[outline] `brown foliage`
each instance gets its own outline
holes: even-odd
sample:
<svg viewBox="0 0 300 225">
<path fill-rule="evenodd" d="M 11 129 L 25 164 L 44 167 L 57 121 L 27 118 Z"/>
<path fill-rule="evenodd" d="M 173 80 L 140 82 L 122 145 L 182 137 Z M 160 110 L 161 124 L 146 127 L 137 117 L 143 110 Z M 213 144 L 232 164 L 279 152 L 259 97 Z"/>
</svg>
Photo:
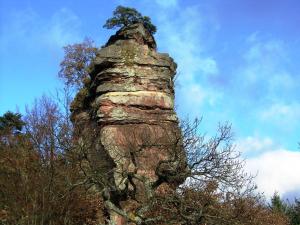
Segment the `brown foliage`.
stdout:
<svg viewBox="0 0 300 225">
<path fill-rule="evenodd" d="M 84 185 L 75 185 L 80 177 L 79 169 L 69 159 L 67 153 L 72 141 L 69 134 L 71 127 L 69 127 L 62 114 L 57 104 L 49 99 L 44 97 L 34 105 L 32 109 L 28 111 L 26 118 L 26 132 L 13 134 L 9 130 L 1 131 L 0 146 L 0 224 L 14 225 L 17 224 L 27 224 L 76 225 L 83 224 L 92 225 L 101 222 L 103 204 L 100 196 L 95 192 L 91 190 L 87 190 Z"/>
<path fill-rule="evenodd" d="M 115 212 L 133 224 L 152 224 L 213 225 L 217 224 L 232 225 L 257 225 L 261 224 L 268 225 L 288 225 L 287 219 L 282 215 L 271 211 L 266 205 L 259 194 L 256 194 L 255 187 L 252 182 L 252 177 L 243 172 L 243 163 L 239 159 L 239 155 L 234 149 L 231 143 L 232 136 L 229 125 L 220 126 L 218 134 L 208 140 L 204 137 L 197 134 L 199 122 L 187 123 L 183 125 L 182 130 L 184 139 L 183 144 L 188 154 L 189 170 L 184 174 L 179 171 L 177 174 L 171 173 L 173 180 L 184 175 L 187 179 L 186 183 L 176 188 L 170 187 L 165 177 L 154 183 L 146 182 L 145 178 L 134 171 L 130 173 L 125 169 L 120 173 L 127 174 L 130 178 L 129 182 L 135 179 L 140 181 L 139 185 L 143 185 L 145 196 L 142 202 L 135 198 L 135 189 L 119 194 L 126 195 L 131 203 L 125 210 L 106 195 L 105 203 L 107 208 Z M 98 131 L 90 125 L 83 133 L 81 145 L 76 146 L 81 156 L 81 167 L 86 181 L 96 185 L 99 192 L 116 191 L 112 184 L 106 182 L 105 174 L 100 167 L 105 165 L 103 156 L 97 156 L 95 149 Z M 151 141 L 150 135 L 139 134 L 138 139 L 134 132 L 127 132 L 126 140 L 132 140 L 132 145 L 126 145 L 130 154 L 123 154 L 122 157 L 134 157 L 139 152 L 154 146 L 158 147 L 158 139 Z M 174 161 L 178 161 L 175 148 L 171 148 L 174 155 Z M 141 141 L 142 145 L 136 145 Z M 164 176 L 168 175 L 164 172 Z"/>
<path fill-rule="evenodd" d="M 200 189 L 193 187 L 189 187 L 183 188 L 179 191 L 171 193 L 161 196 L 157 196 L 155 201 L 151 208 L 151 212 L 148 214 L 149 218 L 158 219 L 157 221 L 150 222 L 147 224 L 167 224 L 194 225 L 214 225 L 218 224 L 227 225 L 288 225 L 289 223 L 288 218 L 282 214 L 270 210 L 260 196 L 230 196 L 217 191 L 216 182 L 208 182 L 204 188 Z"/>
<path fill-rule="evenodd" d="M 86 82 L 88 78 L 88 73 L 87 69 L 89 65 L 94 58 L 96 54 L 97 48 L 94 47 L 94 42 L 90 39 L 86 39 L 81 43 L 70 45 L 64 47 L 65 54 L 64 58 L 60 64 L 61 68 L 59 72 L 59 77 L 63 79 L 66 85 L 73 87 L 78 90 L 83 86 L 84 82 Z"/>
<path fill-rule="evenodd" d="M 2 224 L 26 224 L 79 225 L 83 224 L 92 225 L 105 223 L 104 204 L 98 188 L 105 186 L 98 174 L 93 173 L 93 168 L 98 171 L 99 167 L 93 167 L 98 163 L 89 165 L 86 158 L 84 162 L 79 157 L 85 157 L 85 146 L 81 146 L 79 154 L 75 151 L 67 151 L 71 149 L 78 149 L 79 146 L 72 146 L 71 136 L 63 132 L 73 127 L 67 127 L 60 113 L 59 106 L 45 98 L 37 103 L 27 115 L 27 133 L 13 133 L 9 130 L 1 130 L 0 153 L 0 220 Z M 190 167 L 191 171 L 187 175 L 190 181 L 176 189 L 168 188 L 166 183 L 161 184 L 158 189 L 149 190 L 152 194 L 139 206 L 134 206 L 127 212 L 118 211 L 127 216 L 129 221 L 134 221 L 138 224 L 169 224 L 212 225 L 216 224 L 229 225 L 287 225 L 288 221 L 285 216 L 269 209 L 258 194 L 256 196 L 252 185 L 245 189 L 247 183 L 244 176 L 240 176 L 236 168 L 241 168 L 231 153 L 233 149 L 224 143 L 230 136 L 230 132 L 224 128 L 220 129 L 221 133 L 206 143 L 203 138 L 195 140 L 197 134 L 193 132 L 195 125 L 183 130 L 185 134 L 184 145 L 190 146 L 189 165 L 193 165 L 197 162 L 201 163 L 201 168 Z M 232 167 L 235 171 L 223 170 L 227 165 Z M 201 147 L 196 152 L 195 146 Z M 234 179 L 230 178 L 235 173 Z M 87 166 L 92 168 L 86 170 Z M 97 184 L 98 180 L 102 185 Z"/>
</svg>

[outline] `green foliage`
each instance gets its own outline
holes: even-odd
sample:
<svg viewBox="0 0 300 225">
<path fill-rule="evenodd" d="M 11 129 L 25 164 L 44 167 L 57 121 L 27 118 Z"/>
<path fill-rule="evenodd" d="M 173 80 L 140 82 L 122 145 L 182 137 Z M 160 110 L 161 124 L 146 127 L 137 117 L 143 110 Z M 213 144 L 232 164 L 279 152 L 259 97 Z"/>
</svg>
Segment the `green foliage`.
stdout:
<svg viewBox="0 0 300 225">
<path fill-rule="evenodd" d="M 291 225 L 300 225 L 300 199 L 295 199 L 295 203 L 290 206 L 288 211 L 288 215 L 290 219 L 291 223 Z"/>
<path fill-rule="evenodd" d="M 290 225 L 300 225 L 300 199 L 295 198 L 295 199 L 294 203 L 292 203 L 288 202 L 287 207 L 287 209 L 285 213 L 286 215 L 289 219 Z"/>
<path fill-rule="evenodd" d="M 289 201 L 286 202 L 281 199 L 278 193 L 274 193 L 273 197 L 271 198 L 271 202 L 270 207 L 273 212 L 276 213 L 283 215 L 288 218 L 289 222 L 290 225 L 300 225 L 300 200 L 296 198 L 294 203 L 290 203 Z"/>
<path fill-rule="evenodd" d="M 22 118 L 21 114 L 17 113 L 12 113 L 14 112 L 7 111 L 4 115 L 0 117 L 0 131 L 9 131 L 15 133 L 20 132 L 25 124 L 22 120 Z"/>
<path fill-rule="evenodd" d="M 144 26 L 152 35 L 156 33 L 156 26 L 152 24 L 150 17 L 146 16 L 144 16 L 140 13 L 134 8 L 125 7 L 121 6 L 118 6 L 113 13 L 113 17 L 107 20 L 103 27 L 109 29 L 111 29 L 117 27 L 125 27 L 134 24 L 138 23 L 142 23 Z"/>
<path fill-rule="evenodd" d="M 287 212 L 287 204 L 282 200 L 277 192 L 276 191 L 271 199 L 271 203 L 270 207 L 272 210 L 272 211 L 284 214 Z"/>
</svg>

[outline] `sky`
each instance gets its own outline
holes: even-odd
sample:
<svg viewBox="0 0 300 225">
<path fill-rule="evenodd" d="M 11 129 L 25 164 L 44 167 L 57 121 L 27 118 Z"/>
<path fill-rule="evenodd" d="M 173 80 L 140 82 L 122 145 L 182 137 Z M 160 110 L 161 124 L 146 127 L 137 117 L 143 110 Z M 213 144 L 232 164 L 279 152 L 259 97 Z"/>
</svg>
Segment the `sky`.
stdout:
<svg viewBox="0 0 300 225">
<path fill-rule="evenodd" d="M 8 110 L 24 112 L 25 106 L 33 103 L 34 99 L 46 94 L 54 93 L 56 89 L 63 87 L 57 76 L 60 61 L 63 57 L 63 46 L 83 41 L 85 37 L 91 37 L 100 48 L 115 31 L 102 28 L 107 18 L 112 17 L 112 11 L 119 5 L 134 7 L 144 15 L 149 15 L 158 29 L 155 35 L 159 52 L 167 52 L 177 62 L 176 107 L 180 119 L 202 117 L 200 132 L 212 135 L 216 132 L 219 123 L 231 122 L 234 134 L 236 150 L 241 151 L 246 163 L 245 170 L 257 175 L 255 179 L 259 189 L 269 198 L 276 191 L 284 198 L 300 197 L 300 151 L 298 142 L 300 142 L 300 60 L 300 1 L 296 0 L 147 0 L 50 0 L 0 0 L 0 115 Z"/>
</svg>

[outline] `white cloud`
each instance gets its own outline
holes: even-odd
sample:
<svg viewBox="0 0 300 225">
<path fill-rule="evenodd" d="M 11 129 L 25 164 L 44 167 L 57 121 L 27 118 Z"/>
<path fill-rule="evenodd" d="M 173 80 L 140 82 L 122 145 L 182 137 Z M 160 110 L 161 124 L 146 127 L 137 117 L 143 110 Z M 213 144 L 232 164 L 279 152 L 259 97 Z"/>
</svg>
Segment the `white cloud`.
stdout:
<svg viewBox="0 0 300 225">
<path fill-rule="evenodd" d="M 211 57 L 206 57 L 204 60 L 203 58 L 201 62 L 199 62 L 199 69 L 204 73 L 210 75 L 210 74 L 214 75 L 212 74 L 217 74 L 219 72 L 218 69 L 217 62 Z"/>
<path fill-rule="evenodd" d="M 177 6 L 178 2 L 177 0 L 155 0 L 155 2 L 159 5 L 163 7 L 172 7 Z"/>
<path fill-rule="evenodd" d="M 268 86 L 272 83 L 274 76 L 278 76 L 286 72 L 286 68 L 284 68 L 284 64 L 287 59 L 285 53 L 285 49 L 283 41 L 270 39 L 266 40 L 261 40 L 255 34 L 255 37 L 251 36 L 247 41 L 249 47 L 243 56 L 244 61 L 245 59 L 245 64 L 242 65 L 239 72 L 244 85 L 254 84 L 259 83 L 263 83 Z"/>
<path fill-rule="evenodd" d="M 271 122 L 276 125 L 281 127 L 281 129 L 290 129 L 297 125 L 299 120 L 300 120 L 300 104 L 295 102 L 293 103 L 285 103 L 275 102 L 275 103 L 266 108 L 259 113 L 260 119 L 263 121 Z"/>
<path fill-rule="evenodd" d="M 202 106 L 203 103 L 206 102 L 210 105 L 214 105 L 221 97 L 222 96 L 215 94 L 217 93 L 212 92 L 208 89 L 203 88 L 202 86 L 196 83 L 191 83 L 191 84 L 183 86 L 181 86 L 179 90 L 181 95 L 177 97 L 186 100 L 184 104 L 187 110 L 190 112 L 192 112 L 188 110 L 198 107 Z M 200 116 L 202 115 L 197 115 Z"/>
<path fill-rule="evenodd" d="M 176 14 L 176 18 L 172 15 L 165 14 L 159 17 L 161 23 L 158 35 L 158 42 L 162 44 L 171 55 L 177 60 L 180 71 L 189 72 L 184 74 L 184 76 L 192 76 L 194 79 L 198 74 L 194 72 L 201 70 L 205 75 L 219 72 L 218 69 L 217 63 L 213 57 L 205 53 L 205 50 L 207 38 L 207 33 L 217 29 L 217 24 L 213 24 L 207 20 L 198 7 L 191 8 L 179 9 Z"/>
<path fill-rule="evenodd" d="M 28 43 L 25 42 L 33 37 L 32 33 L 36 33 L 35 31 L 37 30 L 39 26 L 36 21 L 39 21 L 38 15 L 31 8 L 27 8 L 27 9 L 16 11 L 11 12 L 6 20 L 7 22 L 1 24 L 1 32 L 0 39 L 1 51 L 5 51 L 10 49 L 10 44 L 12 45 L 21 39 L 25 43 L 24 47 L 26 47 Z"/>
<path fill-rule="evenodd" d="M 237 141 L 236 149 L 241 152 L 246 159 L 245 171 L 253 175 L 258 175 L 254 178 L 260 192 L 264 192 L 265 196 L 269 198 L 277 191 L 282 196 L 300 190 L 300 151 L 293 151 L 285 149 L 278 145 L 274 140 L 269 137 L 248 136 Z"/>
<path fill-rule="evenodd" d="M 300 85 L 299 78 L 292 69 L 290 65 L 290 57 L 287 43 L 279 39 L 270 38 L 254 32 L 246 41 L 247 49 L 242 56 L 242 61 L 239 66 L 234 72 L 232 79 L 232 84 L 230 91 L 234 90 L 235 95 L 234 97 L 248 108 L 248 112 L 255 118 L 254 122 L 267 122 L 267 126 L 282 126 L 286 129 L 290 129 L 296 126 L 299 126 L 300 112 L 297 95 Z M 294 121 L 292 125 L 290 121 Z"/>
<path fill-rule="evenodd" d="M 278 149 L 278 150 L 267 152 L 260 155 L 256 157 L 246 160 L 246 170 L 254 174 L 259 173 L 255 179 L 258 186 L 258 190 L 263 191 L 268 198 L 272 196 L 275 191 L 277 191 L 282 195 L 287 194 L 285 193 L 296 191 L 300 189 L 300 152 L 296 152 L 283 149 Z"/>
<path fill-rule="evenodd" d="M 262 112 L 262 118 L 265 119 L 274 119 L 276 118 L 280 120 L 284 119 L 285 117 L 289 117 L 288 118 L 300 116 L 299 114 L 300 112 L 300 104 L 296 103 L 290 104 L 289 104 L 278 103 L 274 104 L 269 108 L 266 110 Z"/>
<path fill-rule="evenodd" d="M 239 76 L 236 77 L 236 82 L 241 89 L 249 92 L 249 96 L 252 97 L 257 98 L 258 96 L 252 93 L 259 93 L 259 99 L 277 99 L 281 97 L 280 95 L 283 91 L 290 92 L 297 87 L 298 83 L 289 66 L 290 60 L 288 53 L 287 44 L 283 41 L 279 39 L 269 38 L 264 37 L 258 33 L 254 33 L 246 39 L 247 49 L 242 56 L 243 62 L 235 73 Z"/>
<path fill-rule="evenodd" d="M 47 26 L 47 31 L 45 31 L 44 35 L 45 35 L 49 43 L 54 44 L 59 46 L 63 46 L 70 43 L 80 39 L 79 36 L 78 31 L 81 23 L 79 17 L 69 10 L 70 9 L 63 8 L 54 13 L 53 15 L 50 22 Z"/>
<path fill-rule="evenodd" d="M 245 155 L 251 155 L 256 154 L 256 155 L 260 153 L 273 150 L 275 146 L 275 144 L 271 138 L 269 137 L 259 138 L 261 137 L 248 136 L 248 137 L 241 139 L 236 142 L 236 148 L 237 150 Z"/>
<path fill-rule="evenodd" d="M 249 62 L 258 62 L 263 64 L 267 60 L 268 64 L 275 61 L 277 63 L 279 59 L 282 60 L 287 60 L 285 52 L 285 45 L 283 41 L 275 39 L 270 39 L 264 40 L 260 39 L 258 34 L 255 34 L 255 36 L 251 35 L 247 40 L 247 42 L 250 46 L 250 48 L 248 49 L 244 55 L 245 59 Z M 262 62 L 261 59 L 265 59 Z"/>
<path fill-rule="evenodd" d="M 219 71 L 218 65 L 213 56 L 206 53 L 206 49 L 207 33 L 214 33 L 219 25 L 207 19 L 202 13 L 201 8 L 196 6 L 177 10 L 175 18 L 173 14 L 163 13 L 158 16 L 160 24 L 160 28 L 157 35 L 157 39 L 161 46 L 165 46 L 163 50 L 169 53 L 175 60 L 178 65 L 178 69 L 177 70 L 179 74 L 178 79 L 179 87 L 176 91 L 176 98 L 184 112 L 188 113 L 191 116 L 201 116 L 202 111 L 200 107 L 204 104 L 213 105 L 222 95 L 215 90 L 211 90 L 210 86 L 205 84 L 208 78 L 220 72 Z"/>
<path fill-rule="evenodd" d="M 276 90 L 292 90 L 293 88 L 297 88 L 298 83 L 294 81 L 296 80 L 292 77 L 292 75 L 285 71 L 283 71 L 280 73 L 274 74 L 272 78 L 269 82 L 271 89 Z"/>
<path fill-rule="evenodd" d="M 60 9 L 50 16 L 47 20 L 36 12 L 31 8 L 27 8 L 21 10 L 10 12 L 9 16 L 6 19 L 7 23 L 1 28 L 1 35 L 0 39 L 2 51 L 7 51 L 18 42 L 19 39 L 23 41 L 22 49 L 27 48 L 30 50 L 41 49 L 38 45 L 44 45 L 52 47 L 61 47 L 69 43 L 74 42 L 80 40 L 79 29 L 81 23 L 79 18 L 71 10 L 64 8 Z"/>
<path fill-rule="evenodd" d="M 189 96 L 193 96 L 194 97 L 190 99 L 189 103 L 193 105 L 198 105 L 202 103 L 207 96 L 207 95 L 204 90 L 202 90 L 201 86 L 199 86 L 195 84 L 196 85 L 190 85 L 188 89 L 186 89 L 187 97 Z"/>
</svg>

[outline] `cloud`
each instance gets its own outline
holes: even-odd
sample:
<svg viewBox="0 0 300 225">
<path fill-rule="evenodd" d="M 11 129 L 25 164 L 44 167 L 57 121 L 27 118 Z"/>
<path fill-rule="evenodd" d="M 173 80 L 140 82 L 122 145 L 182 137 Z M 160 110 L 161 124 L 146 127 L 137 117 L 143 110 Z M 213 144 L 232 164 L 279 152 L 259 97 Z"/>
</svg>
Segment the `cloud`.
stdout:
<svg viewBox="0 0 300 225">
<path fill-rule="evenodd" d="M 180 87 L 177 88 L 176 93 L 176 105 L 179 104 L 179 110 L 178 112 L 181 117 L 185 117 L 188 116 L 192 118 L 201 117 L 203 112 L 203 108 L 207 105 L 213 106 L 214 105 L 218 102 L 221 97 L 221 95 L 219 95 L 208 88 L 203 87 L 201 84 L 184 82 L 180 81 Z"/>
<path fill-rule="evenodd" d="M 175 60 L 178 65 L 177 71 L 179 75 L 177 80 L 179 85 L 176 91 L 176 100 L 180 107 L 181 114 L 188 114 L 193 117 L 196 116 L 201 116 L 200 111 L 202 106 L 206 104 L 211 105 L 216 103 L 221 96 L 221 94 L 211 89 L 210 85 L 206 85 L 209 77 L 213 76 L 219 72 L 218 63 L 212 55 L 207 54 L 206 47 L 207 46 L 206 42 L 208 33 L 213 33 L 218 29 L 218 25 L 204 15 L 200 7 L 196 6 L 192 6 L 170 12 L 160 12 L 158 17 L 160 25 L 157 36 L 158 43 L 163 47 L 162 51 L 168 52 Z"/>
<path fill-rule="evenodd" d="M 285 44 L 282 40 L 278 39 L 265 38 L 260 36 L 259 33 L 254 33 L 249 36 L 246 40 L 247 44 L 249 45 L 249 49 L 245 52 L 244 57 L 248 62 L 258 62 L 261 64 L 266 61 L 271 64 L 278 63 L 281 61 L 285 61 L 287 60 L 286 55 L 287 57 L 285 50 Z M 260 61 L 263 57 L 264 61 L 262 62 Z"/>
<path fill-rule="evenodd" d="M 238 66 L 232 70 L 228 76 L 230 80 L 226 89 L 226 96 L 232 96 L 234 103 L 230 109 L 233 113 L 239 110 L 243 113 L 242 115 L 251 119 L 251 123 L 248 127 L 261 127 L 261 133 L 268 131 L 270 135 L 279 134 L 281 130 L 291 131 L 299 126 L 300 116 L 299 98 L 300 76 L 297 76 L 296 71 L 292 69 L 291 64 L 292 60 L 291 56 L 290 47 L 287 43 L 280 39 L 271 37 L 261 33 L 252 33 L 245 41 L 245 46 L 242 46 L 243 50 Z M 244 123 L 248 123 L 249 120 L 245 118 Z"/>
<path fill-rule="evenodd" d="M 32 38 L 32 33 L 35 33 L 39 26 L 38 21 L 39 21 L 38 16 L 35 11 L 34 12 L 31 8 L 27 8 L 27 9 L 16 11 L 11 12 L 7 18 L 5 24 L 3 20 L 0 27 L 2 28 L 1 29 L 0 41 L 1 49 L 2 51 L 10 48 L 10 44 L 11 45 L 18 42 L 17 41 L 21 39 L 25 42 L 30 39 Z"/>
<path fill-rule="evenodd" d="M 33 98 L 49 91 L 54 90 L 61 84 L 56 77 L 60 60 L 63 52 L 62 47 L 67 44 L 81 40 L 80 35 L 80 20 L 70 9 L 62 8 L 50 14 L 45 15 L 31 8 L 19 8 L 13 9 L 9 9 L 2 15 L 0 27 L 1 31 L 0 40 L 0 102 L 2 102 L 3 108 L 13 110 L 17 102 L 21 107 L 33 101 Z M 8 99 L 6 93 L 10 93 Z"/>
<path fill-rule="evenodd" d="M 248 137 L 237 140 L 236 145 L 236 149 L 244 155 L 247 156 L 252 155 L 256 154 L 255 155 L 259 154 L 263 152 L 271 151 L 275 147 L 275 143 L 273 141 L 270 137 L 263 137 L 265 138 L 260 137 L 248 136 Z"/>
<path fill-rule="evenodd" d="M 258 135 L 250 136 L 242 139 L 237 142 L 237 149 L 242 151 L 244 157 L 248 157 L 247 162 L 246 170 L 254 174 L 259 173 L 255 179 L 258 186 L 258 190 L 263 191 L 269 199 L 277 190 L 282 196 L 288 196 L 290 197 L 300 189 L 300 174 L 296 172 L 300 170 L 300 152 L 293 151 L 285 145 L 293 146 L 297 141 L 296 133 L 299 127 L 300 115 L 300 105 L 298 102 L 299 78 L 290 67 L 290 54 L 287 43 L 277 39 L 263 37 L 259 34 L 253 34 L 247 41 L 247 50 L 244 52 L 241 65 L 237 71 L 238 76 L 234 76 L 234 82 L 240 92 L 235 92 L 237 101 L 243 101 L 247 107 L 247 112 L 250 119 L 247 119 L 248 124 L 247 128 L 252 126 L 257 130 Z"/>
<path fill-rule="evenodd" d="M 295 196 L 295 193 L 299 192 L 300 188 L 300 173 L 296 172 L 300 170 L 300 152 L 288 150 L 284 148 L 277 143 L 270 137 L 249 136 L 236 141 L 236 149 L 242 153 L 243 158 L 246 158 L 245 171 L 253 175 L 257 175 L 255 181 L 258 187 L 258 191 L 263 192 L 269 198 L 277 191 L 280 195 L 288 197 L 292 200 Z"/>
<path fill-rule="evenodd" d="M 296 152 L 283 149 L 278 149 L 276 150 L 267 152 L 255 157 L 246 160 L 246 170 L 254 174 L 259 173 L 255 179 L 258 186 L 258 190 L 263 191 L 269 199 L 277 190 L 281 195 L 287 195 L 288 193 L 295 192 L 300 189 L 300 152 Z"/>
<path fill-rule="evenodd" d="M 275 103 L 277 104 L 274 104 L 269 108 L 262 112 L 261 117 L 266 120 L 270 119 L 273 120 L 279 120 L 281 121 L 285 119 L 286 118 L 290 121 L 294 121 L 296 118 L 300 116 L 300 105 L 299 103 L 285 104 Z"/>
<path fill-rule="evenodd" d="M 81 23 L 81 22 L 78 16 L 76 15 L 70 10 L 66 8 L 63 8 L 54 13 L 48 25 L 47 31 L 44 35 L 47 37 L 47 41 L 52 44 L 54 44 L 58 46 L 63 46 L 70 43 L 80 39 L 79 34 L 79 30 Z"/>
<path fill-rule="evenodd" d="M 178 5 L 178 1 L 176 0 L 155 0 L 155 2 L 159 5 L 163 7 L 174 7 Z"/>
<path fill-rule="evenodd" d="M 36 49 L 40 49 L 38 45 L 53 47 L 61 47 L 69 43 L 80 40 L 79 30 L 81 23 L 79 17 L 75 15 L 72 11 L 66 8 L 61 8 L 50 16 L 49 19 L 46 19 L 31 8 L 26 8 L 24 9 L 10 12 L 5 19 L 6 23 L 2 23 L 0 44 L 2 51 L 7 51 L 13 47 L 20 47 L 18 46 L 14 46 L 22 40 L 22 49 L 27 48 L 32 51 Z"/>
<path fill-rule="evenodd" d="M 248 49 L 246 51 L 243 55 L 244 62 L 241 67 L 239 73 L 242 80 L 242 85 L 247 86 L 258 86 L 258 84 L 263 84 L 264 91 L 267 92 L 271 91 L 270 86 L 274 77 L 280 76 L 280 74 L 288 74 L 285 67 L 285 63 L 287 59 L 285 52 L 285 47 L 283 42 L 279 40 L 270 39 L 264 40 L 259 38 L 257 34 L 250 36 L 247 40 Z"/>
<path fill-rule="evenodd" d="M 280 128 L 288 130 L 298 126 L 299 125 L 300 115 L 300 104 L 296 102 L 289 103 L 285 103 L 275 102 L 261 111 L 260 110 L 259 116 L 261 121 L 266 122 L 272 122 L 274 125 L 282 127 Z"/>
<path fill-rule="evenodd" d="M 288 44 L 279 39 L 271 38 L 258 33 L 254 33 L 249 36 L 246 41 L 246 49 L 242 56 L 242 61 L 239 67 L 235 73 L 235 85 L 237 85 L 250 100 L 255 100 L 255 104 L 276 101 L 282 99 L 289 98 L 294 95 L 299 88 L 299 78 L 291 68 L 290 64 L 291 62 Z"/>
</svg>

